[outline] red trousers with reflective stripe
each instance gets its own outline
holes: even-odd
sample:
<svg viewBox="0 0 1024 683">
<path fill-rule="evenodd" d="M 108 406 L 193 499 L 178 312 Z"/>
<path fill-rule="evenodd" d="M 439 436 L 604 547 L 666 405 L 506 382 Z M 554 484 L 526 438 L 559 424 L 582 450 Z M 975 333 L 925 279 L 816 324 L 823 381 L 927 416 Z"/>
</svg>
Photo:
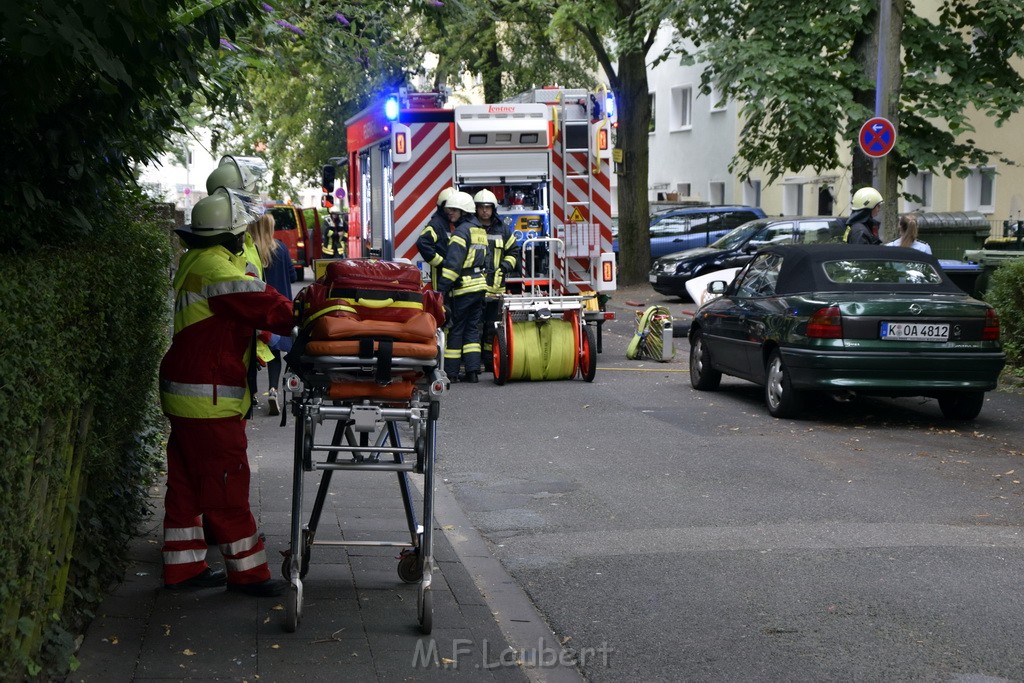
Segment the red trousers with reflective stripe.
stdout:
<svg viewBox="0 0 1024 683">
<path fill-rule="evenodd" d="M 239 418 L 197 419 L 170 416 L 171 430 L 168 445 L 167 488 L 165 503 L 163 559 L 165 584 L 174 584 L 196 576 L 207 568 L 206 555 L 207 544 L 203 532 L 202 515 L 221 548 L 230 583 L 257 583 L 270 578 L 264 545 L 258 536 L 256 524 L 249 506 L 250 471 L 247 456 L 246 422 Z"/>
</svg>

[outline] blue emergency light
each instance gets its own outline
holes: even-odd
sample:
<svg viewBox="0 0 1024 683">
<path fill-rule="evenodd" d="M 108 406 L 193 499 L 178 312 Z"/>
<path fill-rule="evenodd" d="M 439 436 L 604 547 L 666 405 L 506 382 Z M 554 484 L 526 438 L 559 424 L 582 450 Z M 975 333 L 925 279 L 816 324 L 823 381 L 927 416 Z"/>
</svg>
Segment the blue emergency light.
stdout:
<svg viewBox="0 0 1024 683">
<path fill-rule="evenodd" d="M 399 116 L 399 112 L 400 108 L 397 96 L 391 96 L 386 99 L 384 106 L 384 112 L 387 119 L 393 121 L 397 120 Z"/>
<path fill-rule="evenodd" d="M 616 114 L 615 99 L 613 93 L 609 92 L 606 96 L 606 107 L 605 105 L 606 116 L 609 118 L 614 118 Z"/>
</svg>

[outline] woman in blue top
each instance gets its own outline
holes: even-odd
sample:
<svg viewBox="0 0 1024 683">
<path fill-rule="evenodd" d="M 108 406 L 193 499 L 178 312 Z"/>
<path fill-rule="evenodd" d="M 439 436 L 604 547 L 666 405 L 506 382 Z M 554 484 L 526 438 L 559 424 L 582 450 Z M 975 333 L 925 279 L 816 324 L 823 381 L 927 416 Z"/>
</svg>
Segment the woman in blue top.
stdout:
<svg viewBox="0 0 1024 683">
<path fill-rule="evenodd" d="M 292 298 L 291 283 L 297 279 L 287 246 L 282 242 L 274 238 L 274 217 L 266 212 L 256 221 L 249 225 L 264 269 L 264 281 L 288 298 Z M 282 364 L 281 354 L 291 349 L 291 338 L 271 334 L 269 345 L 273 356 L 267 363 L 269 385 L 268 396 L 269 415 L 274 416 L 280 414 L 280 404 L 278 394 Z"/>
</svg>

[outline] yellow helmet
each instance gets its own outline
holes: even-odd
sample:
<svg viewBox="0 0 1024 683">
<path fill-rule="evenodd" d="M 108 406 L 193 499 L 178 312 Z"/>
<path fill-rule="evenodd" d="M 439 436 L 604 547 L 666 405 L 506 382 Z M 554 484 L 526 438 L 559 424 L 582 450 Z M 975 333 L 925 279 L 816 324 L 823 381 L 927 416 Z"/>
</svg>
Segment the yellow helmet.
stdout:
<svg viewBox="0 0 1024 683">
<path fill-rule="evenodd" d="M 468 214 L 473 214 L 475 211 L 475 204 L 472 196 L 465 192 L 458 191 L 454 191 L 448 198 L 445 203 L 445 208 L 457 208 Z"/>
<path fill-rule="evenodd" d="M 475 204 L 489 204 L 496 208 L 497 206 L 497 199 L 493 192 L 487 189 L 479 190 L 474 197 Z"/>
<path fill-rule="evenodd" d="M 445 187 L 439 194 L 437 198 L 436 204 L 440 207 L 444 207 L 448 199 L 455 191 L 453 187 Z"/>
<path fill-rule="evenodd" d="M 873 209 L 879 204 L 883 202 L 883 197 L 877 190 L 872 187 L 864 187 L 857 191 L 852 198 L 852 206 L 853 210 L 869 209 Z"/>
</svg>

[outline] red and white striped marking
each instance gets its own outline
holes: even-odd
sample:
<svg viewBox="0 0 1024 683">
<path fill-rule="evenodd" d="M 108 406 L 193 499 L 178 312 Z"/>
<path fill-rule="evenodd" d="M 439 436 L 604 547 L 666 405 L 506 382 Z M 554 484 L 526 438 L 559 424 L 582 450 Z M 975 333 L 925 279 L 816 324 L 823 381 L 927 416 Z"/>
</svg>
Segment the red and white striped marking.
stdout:
<svg viewBox="0 0 1024 683">
<path fill-rule="evenodd" d="M 412 161 L 394 164 L 393 190 L 394 252 L 396 257 L 414 259 L 418 257 L 416 243 L 421 231 L 436 208 L 436 198 L 442 189 L 452 184 L 452 162 L 450 124 L 446 122 L 411 123 Z"/>
</svg>

